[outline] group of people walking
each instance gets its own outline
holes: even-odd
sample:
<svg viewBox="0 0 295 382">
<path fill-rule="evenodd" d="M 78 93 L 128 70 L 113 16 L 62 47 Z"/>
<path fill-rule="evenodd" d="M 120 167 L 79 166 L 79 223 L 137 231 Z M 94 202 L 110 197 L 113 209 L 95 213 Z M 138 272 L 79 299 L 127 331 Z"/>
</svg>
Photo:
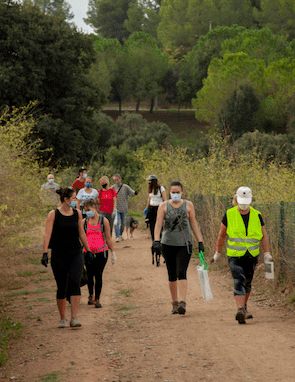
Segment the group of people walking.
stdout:
<svg viewBox="0 0 295 382">
<path fill-rule="evenodd" d="M 102 285 L 102 274 L 108 258 L 108 249 L 110 249 L 112 265 L 117 260 L 112 239 L 113 222 L 116 218 L 115 233 L 115 242 L 121 241 L 124 228 L 124 223 L 128 209 L 128 198 L 138 194 L 127 185 L 123 184 L 120 174 L 113 175 L 114 184 L 111 188 L 108 176 L 102 176 L 99 180 L 102 189 L 98 191 L 92 188 L 93 182 L 86 169 L 81 168 L 77 179 L 72 187 L 60 188 L 56 191 L 59 198 L 58 208 L 49 212 L 46 222 L 43 250 L 42 264 L 48 266 L 48 248 L 52 249 L 51 264 L 57 285 L 57 303 L 61 317 L 59 327 L 62 328 L 68 326 L 65 317 L 66 293 L 69 289 L 71 305 L 71 327 L 82 326 L 77 317 L 81 297 L 80 282 L 85 261 L 88 276 L 89 304 L 101 308 L 100 297 Z M 166 263 L 169 287 L 172 303 L 172 314 L 186 314 L 187 272 L 193 249 L 193 233 L 198 243 L 198 250 L 204 252 L 202 235 L 196 220 L 193 202 L 183 199 L 183 184 L 178 181 L 171 182 L 168 199 L 165 188 L 161 186 L 156 175 L 151 175 L 147 178 L 148 184 L 148 198 L 144 212 L 148 219 L 152 241 L 152 249 L 161 253 Z M 239 324 L 245 324 L 246 320 L 253 317 L 247 310 L 247 302 L 250 295 L 253 276 L 259 253 L 260 240 L 263 246 L 265 262 L 273 260 L 269 250 L 269 244 L 264 222 L 260 212 L 252 207 L 252 190 L 248 187 L 239 187 L 233 198 L 234 207 L 227 210 L 222 220 L 212 261 L 218 264 L 221 258 L 221 250 L 227 235 L 227 258 L 234 282 L 234 295 L 237 306 L 237 312 L 235 317 Z M 82 255 L 81 244 L 84 248 Z M 94 277 L 96 281 L 94 290 Z"/>
</svg>

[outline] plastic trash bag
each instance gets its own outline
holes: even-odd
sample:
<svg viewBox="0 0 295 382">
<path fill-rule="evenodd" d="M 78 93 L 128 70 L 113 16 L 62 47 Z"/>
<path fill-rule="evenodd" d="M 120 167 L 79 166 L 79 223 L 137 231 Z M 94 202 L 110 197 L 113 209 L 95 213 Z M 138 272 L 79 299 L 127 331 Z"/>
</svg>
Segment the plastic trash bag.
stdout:
<svg viewBox="0 0 295 382">
<path fill-rule="evenodd" d="M 118 225 L 118 214 L 116 214 L 114 219 L 113 224 L 114 226 Z"/>
<path fill-rule="evenodd" d="M 209 301 L 213 300 L 213 297 L 210 286 L 208 272 L 206 268 L 208 268 L 208 264 L 206 263 L 204 259 L 203 252 L 200 252 L 199 255 L 201 262 L 201 266 L 197 266 L 196 268 L 197 268 L 200 284 L 203 298 L 208 302 Z"/>
</svg>

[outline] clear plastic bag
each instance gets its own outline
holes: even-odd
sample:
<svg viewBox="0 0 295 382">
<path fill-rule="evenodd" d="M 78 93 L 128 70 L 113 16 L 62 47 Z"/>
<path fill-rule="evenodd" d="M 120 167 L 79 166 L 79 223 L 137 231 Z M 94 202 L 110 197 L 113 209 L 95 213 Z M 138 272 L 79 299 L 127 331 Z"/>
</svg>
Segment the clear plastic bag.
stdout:
<svg viewBox="0 0 295 382">
<path fill-rule="evenodd" d="M 117 212 L 113 221 L 113 225 L 115 226 L 118 225 L 118 215 Z"/>
<path fill-rule="evenodd" d="M 202 295 L 205 300 L 205 301 L 209 301 L 213 300 L 213 296 L 211 290 L 209 281 L 208 272 L 205 268 L 204 270 L 204 265 L 202 266 L 197 266 L 197 268 L 200 284 L 201 285 Z"/>
<path fill-rule="evenodd" d="M 199 255 L 201 262 L 201 266 L 196 266 L 198 273 L 199 279 L 203 297 L 207 302 L 213 300 L 213 297 L 210 286 L 208 272 L 206 268 L 205 270 L 205 263 L 207 268 L 208 268 L 208 264 L 205 262 L 204 257 L 202 252 L 201 251 Z"/>
</svg>

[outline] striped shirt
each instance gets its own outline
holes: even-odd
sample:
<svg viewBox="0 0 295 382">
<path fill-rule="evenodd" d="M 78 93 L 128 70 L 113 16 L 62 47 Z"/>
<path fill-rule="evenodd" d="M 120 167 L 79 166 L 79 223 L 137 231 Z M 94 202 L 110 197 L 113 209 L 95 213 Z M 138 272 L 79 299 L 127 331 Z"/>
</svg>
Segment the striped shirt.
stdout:
<svg viewBox="0 0 295 382">
<path fill-rule="evenodd" d="M 130 197 L 134 196 L 134 190 L 129 186 L 125 184 L 122 184 L 122 187 L 115 184 L 111 188 L 115 190 L 117 194 L 117 211 L 123 213 L 127 213 L 128 211 L 128 196 Z M 120 188 L 120 192 L 119 190 Z"/>
</svg>

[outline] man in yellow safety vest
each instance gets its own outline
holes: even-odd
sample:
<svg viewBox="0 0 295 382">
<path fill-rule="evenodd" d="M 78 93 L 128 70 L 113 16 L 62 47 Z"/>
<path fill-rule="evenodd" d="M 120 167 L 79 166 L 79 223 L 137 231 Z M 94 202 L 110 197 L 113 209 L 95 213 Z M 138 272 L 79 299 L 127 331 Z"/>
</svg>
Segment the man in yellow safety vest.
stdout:
<svg viewBox="0 0 295 382">
<path fill-rule="evenodd" d="M 247 302 L 249 298 L 251 290 L 251 284 L 258 259 L 260 242 L 261 240 L 264 252 L 264 261 L 273 261 L 269 251 L 269 243 L 261 213 L 250 206 L 252 202 L 252 190 L 248 187 L 240 187 L 237 191 L 234 197 L 234 207 L 229 209 L 223 217 L 216 245 L 216 251 L 212 260 L 216 263 L 220 263 L 221 251 L 226 235 L 228 235 L 227 250 L 228 263 L 234 280 L 234 294 L 238 309 L 236 316 L 236 320 L 241 324 L 246 324 L 245 319 L 254 318 L 247 310 Z"/>
</svg>

